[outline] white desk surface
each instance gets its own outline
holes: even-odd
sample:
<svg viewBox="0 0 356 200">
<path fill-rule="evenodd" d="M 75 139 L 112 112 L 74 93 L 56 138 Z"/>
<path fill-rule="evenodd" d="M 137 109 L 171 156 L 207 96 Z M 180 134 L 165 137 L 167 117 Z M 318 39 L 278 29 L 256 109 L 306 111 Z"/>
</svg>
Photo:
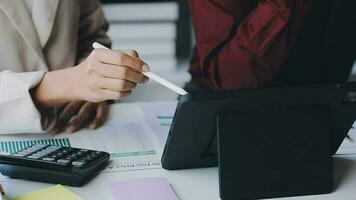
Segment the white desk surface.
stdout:
<svg viewBox="0 0 356 200">
<path fill-rule="evenodd" d="M 71 190 L 86 200 L 111 200 L 112 198 L 108 188 L 108 184 L 115 181 L 149 177 L 166 177 L 171 184 L 181 200 L 219 200 L 218 176 L 218 172 L 217 168 L 205 168 L 203 169 L 182 170 L 174 171 L 169 171 L 161 169 L 119 172 L 113 173 L 101 173 L 84 187 L 78 188 L 70 187 Z M 352 200 L 356 199 L 356 155 L 352 156 L 342 156 L 334 158 L 335 192 L 331 194 L 314 196 L 289 198 L 287 199 L 324 200 L 333 200 L 337 199 L 344 200 Z M 11 180 L 2 183 L 4 186 L 8 196 L 13 197 L 50 186 L 49 184 L 19 180 Z M 128 104 L 122 104 L 115 108 L 119 109 L 122 106 L 128 106 Z M 122 118 L 126 113 L 121 113 Z"/>
<path fill-rule="evenodd" d="M 219 200 L 218 179 L 218 172 L 217 168 L 206 168 L 202 169 L 169 171 L 159 169 L 110 173 L 102 173 L 86 185 L 84 187 L 78 188 L 70 187 L 71 190 L 86 200 L 111 200 L 112 198 L 108 189 L 108 183 L 115 181 L 148 177 L 166 177 L 171 184 L 181 200 Z M 335 173 L 335 185 L 336 191 L 332 194 L 301 197 L 283 198 L 281 199 L 304 200 L 354 200 L 356 195 L 356 156 L 351 157 L 340 157 L 334 159 Z M 38 183 L 20 180 L 10 180 L 9 182 L 3 183 L 7 193 L 11 197 L 17 196 L 29 192 L 50 186 L 49 184 Z"/>
</svg>

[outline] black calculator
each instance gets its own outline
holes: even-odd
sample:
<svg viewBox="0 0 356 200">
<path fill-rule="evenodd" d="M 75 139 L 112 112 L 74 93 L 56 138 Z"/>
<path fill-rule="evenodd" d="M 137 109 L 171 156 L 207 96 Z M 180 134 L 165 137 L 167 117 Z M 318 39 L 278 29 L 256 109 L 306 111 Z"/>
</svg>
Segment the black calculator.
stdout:
<svg viewBox="0 0 356 200">
<path fill-rule="evenodd" d="M 24 179 L 36 181 L 52 183 L 78 187 L 83 185 L 92 178 L 102 169 L 106 166 L 110 157 L 109 153 L 105 152 L 85 149 L 55 146 L 43 144 L 36 144 L 12 154 L 0 154 L 0 171 L 2 175 L 17 179 Z"/>
</svg>

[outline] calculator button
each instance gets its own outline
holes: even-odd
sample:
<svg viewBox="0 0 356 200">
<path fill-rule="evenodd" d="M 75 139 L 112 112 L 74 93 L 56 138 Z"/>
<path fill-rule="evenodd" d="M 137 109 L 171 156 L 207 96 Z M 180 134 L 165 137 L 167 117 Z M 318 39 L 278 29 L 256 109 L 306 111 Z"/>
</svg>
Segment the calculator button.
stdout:
<svg viewBox="0 0 356 200">
<path fill-rule="evenodd" d="M 28 148 L 30 150 L 38 150 L 46 147 L 50 145 L 42 144 L 36 144 Z"/>
<path fill-rule="evenodd" d="M 58 148 L 56 149 L 50 149 L 46 148 L 48 149 L 42 150 L 42 151 L 48 154 L 52 153 L 57 150 L 58 150 Z"/>
<path fill-rule="evenodd" d="M 49 145 L 38 144 L 36 145 L 35 145 L 26 149 L 25 150 L 25 151 L 34 152 L 35 152 L 48 146 Z"/>
<path fill-rule="evenodd" d="M 96 152 L 92 152 L 88 155 L 93 156 L 97 155 L 96 154 Z"/>
<path fill-rule="evenodd" d="M 36 153 L 33 155 L 41 156 L 42 157 L 48 154 L 49 153 L 41 151 Z"/>
<path fill-rule="evenodd" d="M 72 155 L 65 158 L 65 159 L 73 161 L 73 160 L 77 160 L 77 157 Z"/>
<path fill-rule="evenodd" d="M 103 155 L 103 152 L 95 152 L 94 156 L 98 157 L 99 156 Z"/>
<path fill-rule="evenodd" d="M 59 156 L 55 155 L 53 155 L 49 156 L 55 160 L 59 159 Z"/>
<path fill-rule="evenodd" d="M 42 160 L 47 161 L 54 161 L 56 159 L 49 157 L 45 157 L 43 158 L 42 159 Z"/>
<path fill-rule="evenodd" d="M 82 156 L 87 154 L 84 152 L 79 152 L 75 154 L 78 156 Z"/>
<path fill-rule="evenodd" d="M 55 151 L 60 149 L 63 147 L 55 146 L 50 146 L 46 148 L 46 150 Z"/>
<path fill-rule="evenodd" d="M 82 159 L 84 160 L 82 161 L 87 163 L 92 161 L 93 160 L 89 158 L 84 158 L 86 159 Z"/>
<path fill-rule="evenodd" d="M 26 156 L 32 153 L 30 152 L 21 151 L 17 153 L 17 154 L 21 155 Z"/>
<path fill-rule="evenodd" d="M 25 157 L 25 155 L 21 154 L 12 154 L 12 156 L 17 157 Z"/>
<path fill-rule="evenodd" d="M 60 153 L 55 154 L 57 158 L 61 158 L 63 155 L 63 154 L 59 152 Z"/>
<path fill-rule="evenodd" d="M 104 153 L 102 152 L 99 152 L 95 153 L 95 158 L 101 157 Z"/>
<path fill-rule="evenodd" d="M 75 167 L 80 167 L 84 165 L 85 163 L 86 162 L 79 161 L 75 161 L 71 163 L 73 164 L 72 165 Z"/>
<path fill-rule="evenodd" d="M 70 162 L 70 160 L 62 159 L 57 160 L 58 163 L 61 163 L 66 164 Z"/>
<path fill-rule="evenodd" d="M 77 152 L 77 153 L 70 155 L 73 157 L 77 158 L 78 159 L 84 156 L 85 154 L 81 152 Z"/>
<path fill-rule="evenodd" d="M 30 155 L 32 156 L 28 156 L 27 158 L 32 159 L 38 159 L 44 156 L 34 155 Z"/>
<path fill-rule="evenodd" d="M 70 152 L 68 150 L 64 150 L 60 152 L 62 153 L 60 154 L 64 155 L 68 155 Z"/>
</svg>

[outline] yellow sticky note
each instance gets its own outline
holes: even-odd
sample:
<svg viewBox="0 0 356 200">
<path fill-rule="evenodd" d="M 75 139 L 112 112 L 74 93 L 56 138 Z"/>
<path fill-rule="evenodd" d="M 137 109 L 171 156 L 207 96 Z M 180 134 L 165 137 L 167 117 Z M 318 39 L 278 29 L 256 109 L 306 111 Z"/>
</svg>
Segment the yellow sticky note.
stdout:
<svg viewBox="0 0 356 200">
<path fill-rule="evenodd" d="M 15 198 L 12 200 L 84 200 L 66 188 L 61 185 L 56 185 L 54 186 L 37 191 L 27 194 Z"/>
</svg>

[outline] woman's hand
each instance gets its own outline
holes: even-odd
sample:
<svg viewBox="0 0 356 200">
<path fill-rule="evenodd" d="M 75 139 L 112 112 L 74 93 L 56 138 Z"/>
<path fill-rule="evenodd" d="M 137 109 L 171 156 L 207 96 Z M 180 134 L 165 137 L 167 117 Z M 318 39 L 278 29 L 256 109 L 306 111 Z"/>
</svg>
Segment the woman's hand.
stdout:
<svg viewBox="0 0 356 200">
<path fill-rule="evenodd" d="M 103 125 L 107 119 L 109 107 L 108 103 L 106 101 L 99 103 L 93 103 L 81 101 L 75 101 L 77 102 L 72 102 L 64 106 L 60 112 L 56 123 L 54 127 L 51 131 L 53 134 L 57 134 L 63 131 L 70 132 L 68 133 L 73 133 L 83 128 L 90 127 L 88 128 L 95 129 Z"/>
<path fill-rule="evenodd" d="M 96 49 L 92 53 L 86 60 L 77 67 L 74 70 L 75 77 L 78 77 L 78 82 L 73 88 L 75 94 L 79 94 L 78 98 L 82 98 L 87 101 L 94 102 L 99 102 L 107 100 L 118 100 L 129 95 L 136 85 L 145 83 L 147 80 L 145 76 L 140 72 L 145 72 L 150 71 L 148 67 L 142 60 L 138 59 L 137 53 L 133 52 L 123 52 L 100 49 Z"/>
<path fill-rule="evenodd" d="M 87 101 L 96 103 L 108 100 L 119 100 L 130 94 L 132 90 L 138 85 L 146 82 L 149 80 L 140 72 L 145 72 L 149 71 L 149 67 L 140 59 L 135 51 L 116 51 L 101 49 L 94 49 L 86 60 L 77 66 L 70 68 L 49 72 L 45 75 L 42 81 L 34 91 L 34 99 L 39 105 L 52 106 L 74 101 Z"/>
</svg>

